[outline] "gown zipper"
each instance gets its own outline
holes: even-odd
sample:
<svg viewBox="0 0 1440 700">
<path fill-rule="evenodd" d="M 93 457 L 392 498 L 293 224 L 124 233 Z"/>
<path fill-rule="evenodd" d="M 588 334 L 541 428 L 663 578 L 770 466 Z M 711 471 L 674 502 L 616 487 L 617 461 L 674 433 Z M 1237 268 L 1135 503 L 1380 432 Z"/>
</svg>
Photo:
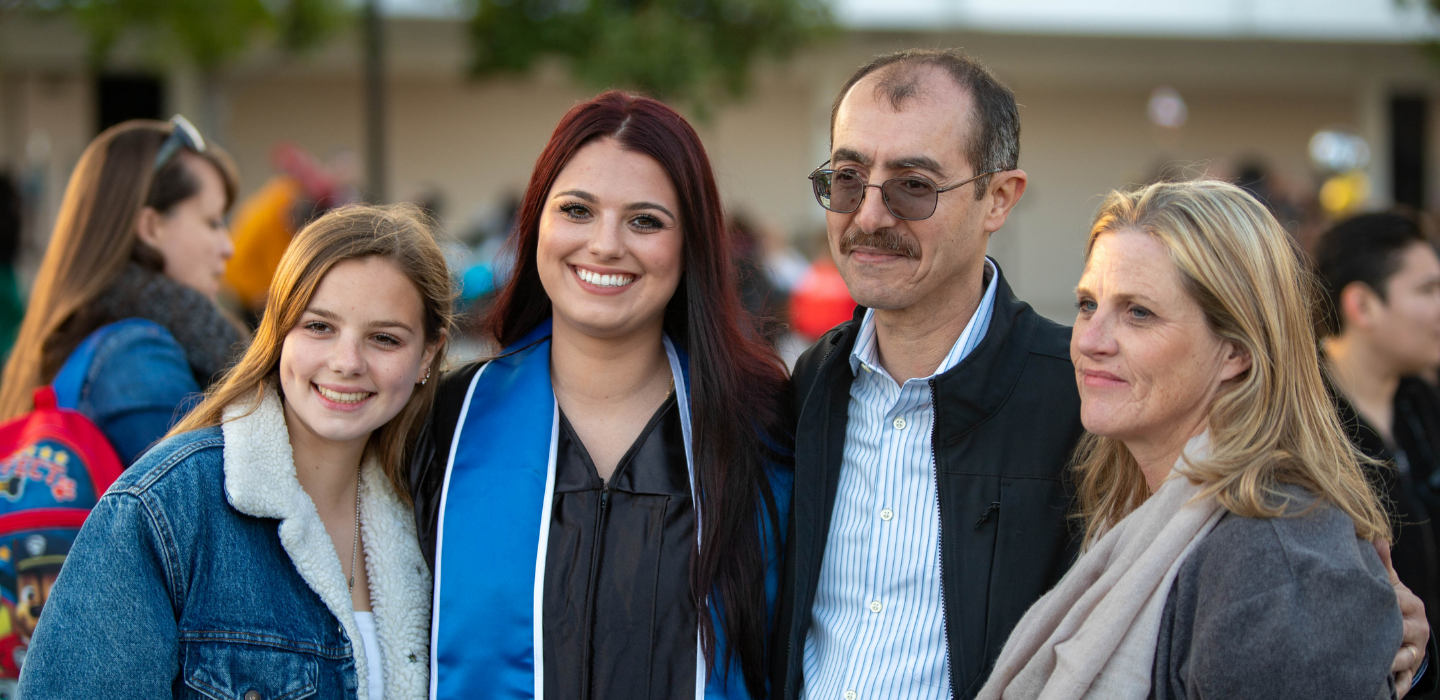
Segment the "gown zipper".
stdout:
<svg viewBox="0 0 1440 700">
<path fill-rule="evenodd" d="M 584 632 L 587 638 L 593 637 L 593 628 L 595 616 L 594 606 L 597 594 L 596 586 L 608 506 L 608 500 L 610 491 L 608 482 L 604 482 L 600 494 L 599 506 L 597 512 L 594 539 L 592 543 L 590 571 L 589 575 L 586 623 Z M 594 655 L 593 645 L 586 645 L 586 658 L 583 667 L 585 682 L 585 699 L 593 697 L 593 665 Z"/>
</svg>

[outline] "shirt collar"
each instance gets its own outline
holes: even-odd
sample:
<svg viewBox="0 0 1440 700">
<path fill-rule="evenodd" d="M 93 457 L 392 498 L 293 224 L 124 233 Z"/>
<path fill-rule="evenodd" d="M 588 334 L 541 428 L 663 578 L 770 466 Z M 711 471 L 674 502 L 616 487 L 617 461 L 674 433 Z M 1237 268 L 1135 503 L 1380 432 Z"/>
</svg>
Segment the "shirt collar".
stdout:
<svg viewBox="0 0 1440 700">
<path fill-rule="evenodd" d="M 984 337 L 990 324 L 997 287 L 998 273 L 993 260 L 986 256 L 984 278 L 986 289 L 977 308 L 956 342 L 935 372 L 931 377 L 947 372 L 963 360 Z M 873 309 L 867 309 L 860 326 L 854 348 L 849 358 L 852 373 L 858 375 L 863 367 L 888 375 L 880 365 L 877 355 L 878 349 Z"/>
</svg>

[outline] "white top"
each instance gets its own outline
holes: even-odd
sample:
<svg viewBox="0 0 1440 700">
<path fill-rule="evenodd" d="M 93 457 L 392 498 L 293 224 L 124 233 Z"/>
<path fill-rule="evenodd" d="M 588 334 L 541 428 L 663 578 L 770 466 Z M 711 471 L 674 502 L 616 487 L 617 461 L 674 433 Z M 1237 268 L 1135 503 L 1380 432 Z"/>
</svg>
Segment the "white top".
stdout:
<svg viewBox="0 0 1440 700">
<path fill-rule="evenodd" d="M 362 639 L 367 667 L 367 676 L 368 696 L 369 700 L 383 700 L 384 694 L 384 681 L 381 651 L 378 641 L 376 622 L 373 612 L 354 611 L 354 618 Z"/>
<path fill-rule="evenodd" d="M 879 363 L 873 311 L 866 311 L 850 361 L 856 379 L 851 385 L 844 453 L 831 524 L 804 649 L 804 696 L 809 700 L 945 700 L 951 696 L 941 592 L 938 543 L 940 524 L 931 440 L 935 415 L 928 376 L 897 383 Z M 987 336 L 997 292 L 998 273 L 987 258 L 985 291 L 973 316 L 936 372 L 937 376 L 957 366 Z"/>
</svg>

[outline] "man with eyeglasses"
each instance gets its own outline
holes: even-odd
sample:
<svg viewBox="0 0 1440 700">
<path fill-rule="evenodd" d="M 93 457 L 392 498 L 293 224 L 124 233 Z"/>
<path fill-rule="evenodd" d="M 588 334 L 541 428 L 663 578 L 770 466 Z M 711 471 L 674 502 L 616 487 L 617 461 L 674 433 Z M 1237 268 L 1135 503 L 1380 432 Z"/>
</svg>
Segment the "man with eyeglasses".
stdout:
<svg viewBox="0 0 1440 700">
<path fill-rule="evenodd" d="M 1027 175 L 1018 169 L 1019 121 L 1013 93 L 985 68 L 957 50 L 912 50 L 879 57 L 855 72 L 833 104 L 830 160 L 810 175 L 816 199 L 825 208 L 831 254 L 859 307 L 854 318 L 827 333 L 799 359 L 794 372 L 797 412 L 795 490 L 773 649 L 772 697 L 847 700 L 972 698 L 979 691 L 1007 637 L 1028 607 L 1058 581 L 1078 553 L 1078 533 L 1070 528 L 1071 494 L 1065 475 L 1070 454 L 1082 432 L 1068 328 L 1045 319 L 1014 295 L 985 248 L 1027 188 Z M 1423 647 L 1428 635 L 1407 618 L 1406 643 Z"/>
</svg>

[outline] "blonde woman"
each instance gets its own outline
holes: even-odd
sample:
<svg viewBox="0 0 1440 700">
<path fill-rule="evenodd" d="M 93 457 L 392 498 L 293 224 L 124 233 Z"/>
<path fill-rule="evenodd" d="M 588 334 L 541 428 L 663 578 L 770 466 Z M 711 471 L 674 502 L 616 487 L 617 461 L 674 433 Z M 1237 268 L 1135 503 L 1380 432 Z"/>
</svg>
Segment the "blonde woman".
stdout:
<svg viewBox="0 0 1440 700">
<path fill-rule="evenodd" d="M 1087 435 L 1077 452 L 1076 475 L 1087 550 L 1057 586 L 1031 608 L 1012 634 L 980 698 L 1293 698 L 1351 700 L 1397 696 L 1391 665 L 1402 638 L 1402 615 L 1384 566 L 1371 541 L 1391 534 L 1385 513 L 1361 471 L 1322 384 L 1308 304 L 1312 286 L 1286 233 L 1256 200 L 1226 182 L 1162 183 L 1107 198 L 1090 233 L 1071 346 Z M 1408 690 L 1408 673 L 1397 680 Z"/>
<path fill-rule="evenodd" d="M 256 338 L 242 360 L 166 440 L 149 452 L 104 495 L 81 531 L 48 602 L 21 673 L 19 693 L 29 698 L 312 698 L 316 700 L 397 700 L 426 697 L 430 588 L 403 485 L 404 459 L 432 402 L 434 382 L 427 382 L 443 356 L 451 304 L 450 281 L 441 251 L 414 207 L 353 207 L 328 213 L 298 234 L 281 261 Z"/>
</svg>

